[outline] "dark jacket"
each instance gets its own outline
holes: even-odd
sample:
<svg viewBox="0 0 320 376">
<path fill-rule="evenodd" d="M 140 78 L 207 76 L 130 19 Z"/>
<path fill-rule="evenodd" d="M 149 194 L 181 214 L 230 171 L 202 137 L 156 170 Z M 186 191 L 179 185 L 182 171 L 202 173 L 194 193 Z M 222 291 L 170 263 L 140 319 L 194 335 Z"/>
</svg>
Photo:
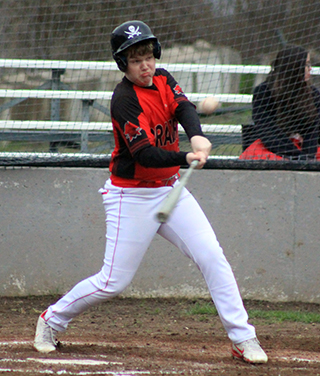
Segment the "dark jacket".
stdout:
<svg viewBox="0 0 320 376">
<path fill-rule="evenodd" d="M 268 150 L 282 157 L 290 157 L 294 159 L 298 159 L 314 158 L 317 151 L 319 132 L 320 106 L 320 92 L 316 87 L 312 86 L 312 91 L 315 105 L 319 115 L 317 121 L 312 124 L 308 127 L 308 132 L 306 132 L 301 150 L 298 149 L 283 129 L 278 126 L 276 120 L 276 107 L 269 88 L 266 82 L 263 82 L 254 89 L 253 98 L 253 105 L 252 116 L 256 135 L 263 143 Z"/>
</svg>

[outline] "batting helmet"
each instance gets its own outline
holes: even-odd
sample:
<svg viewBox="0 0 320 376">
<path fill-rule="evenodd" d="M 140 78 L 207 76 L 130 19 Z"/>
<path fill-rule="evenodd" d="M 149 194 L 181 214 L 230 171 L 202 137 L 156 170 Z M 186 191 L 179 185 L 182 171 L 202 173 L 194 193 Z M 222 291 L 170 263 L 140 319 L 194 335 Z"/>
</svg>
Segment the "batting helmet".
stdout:
<svg viewBox="0 0 320 376">
<path fill-rule="evenodd" d="M 155 58 L 159 59 L 161 55 L 161 46 L 157 38 L 153 34 L 151 30 L 148 25 L 141 21 L 134 20 L 132 21 L 128 21 L 122 24 L 113 30 L 111 37 L 111 41 L 112 55 L 118 66 L 121 71 L 125 72 L 127 67 L 127 58 L 122 52 L 133 45 L 146 40 L 154 40 L 154 48 L 153 53 Z"/>
</svg>

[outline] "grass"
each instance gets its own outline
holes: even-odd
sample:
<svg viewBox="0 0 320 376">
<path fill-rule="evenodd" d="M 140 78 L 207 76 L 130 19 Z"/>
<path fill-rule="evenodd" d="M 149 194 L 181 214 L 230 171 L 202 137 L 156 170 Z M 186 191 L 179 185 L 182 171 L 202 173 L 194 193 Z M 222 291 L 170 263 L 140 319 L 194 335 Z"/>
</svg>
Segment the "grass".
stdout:
<svg viewBox="0 0 320 376">
<path fill-rule="evenodd" d="M 211 156 L 224 156 L 222 155 L 229 156 L 239 156 L 242 152 L 242 145 L 238 144 L 220 144 L 212 149 L 210 153 Z M 180 143 L 180 150 L 185 151 L 191 151 L 191 147 L 189 141 L 182 140 Z"/>
<path fill-rule="evenodd" d="M 32 152 L 45 153 L 49 152 L 50 146 L 50 142 L 34 142 L 25 140 L 27 141 L 0 141 L 0 152 Z M 101 142 L 89 142 L 88 146 L 92 153 L 93 148 L 99 148 L 98 153 L 102 154 L 103 153 L 107 154 L 112 152 L 114 146 L 107 145 Z M 80 148 L 73 148 L 65 146 L 61 146 L 57 148 L 59 153 L 72 153 L 70 154 L 80 153 Z"/>
<path fill-rule="evenodd" d="M 291 311 L 283 310 L 277 310 L 249 309 L 248 313 L 250 320 L 259 319 L 267 320 L 269 324 L 270 323 L 293 322 L 304 323 L 309 324 L 316 323 L 320 323 L 320 314 L 312 312 Z M 210 302 L 203 303 L 197 303 L 193 305 L 190 309 L 186 311 L 186 315 L 198 315 L 217 316 L 218 314 L 216 309 L 214 305 Z"/>
<path fill-rule="evenodd" d="M 249 73 L 247 74 L 241 74 L 240 83 L 239 93 L 242 94 L 252 94 L 253 90 L 255 84 L 256 74 Z"/>
<path fill-rule="evenodd" d="M 271 323 L 292 322 L 296 322 L 309 324 L 314 323 L 320 323 L 320 314 L 315 313 L 311 312 L 287 311 L 280 311 L 276 310 L 272 311 L 254 310 L 249 310 L 248 312 L 250 319 L 263 319 L 267 320 Z"/>
<path fill-rule="evenodd" d="M 251 110 L 245 110 L 247 111 L 235 112 L 228 112 L 223 114 L 217 115 L 213 113 L 212 115 L 205 115 L 200 117 L 201 124 L 232 124 L 237 125 L 241 124 L 250 123 L 252 120 L 252 114 Z M 223 105 L 223 107 L 228 107 L 227 105 Z"/>
<path fill-rule="evenodd" d="M 201 116 L 200 120 L 202 124 L 229 124 L 238 125 L 247 123 L 251 121 L 251 111 L 243 111 L 241 112 L 230 112 L 218 115 L 214 114 L 206 116 Z M 0 141 L 0 152 L 49 152 L 49 142 L 37 142 L 30 140 L 23 141 Z M 212 150 L 211 155 L 225 155 L 238 156 L 242 153 L 242 148 L 240 144 L 229 144 L 222 144 L 216 147 Z M 113 149 L 113 143 L 109 145 L 97 142 L 89 143 L 90 152 L 105 153 L 111 153 Z M 59 153 L 78 153 L 80 150 L 66 147 L 59 147 Z M 180 149 L 187 151 L 191 150 L 189 142 L 182 141 L 184 137 L 180 137 L 181 140 Z M 94 151 L 94 148 L 98 148 L 100 151 Z M 225 103 L 222 107 L 229 107 Z"/>
<path fill-rule="evenodd" d="M 189 315 L 212 315 L 216 316 L 218 314 L 216 309 L 214 305 L 210 302 L 206 302 L 204 303 L 196 303 L 186 312 L 188 316 Z"/>
<path fill-rule="evenodd" d="M 215 156 L 213 155 L 222 156 L 224 155 L 229 156 L 239 156 L 242 152 L 242 145 L 234 144 L 222 144 L 224 145 L 220 145 L 215 148 L 212 149 L 210 155 Z"/>
</svg>

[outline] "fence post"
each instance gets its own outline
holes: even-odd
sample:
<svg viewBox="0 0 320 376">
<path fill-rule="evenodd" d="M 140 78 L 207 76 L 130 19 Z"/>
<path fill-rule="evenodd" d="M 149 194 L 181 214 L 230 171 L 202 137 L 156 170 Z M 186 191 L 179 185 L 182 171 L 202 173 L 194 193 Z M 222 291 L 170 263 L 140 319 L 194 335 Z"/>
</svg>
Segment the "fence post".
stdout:
<svg viewBox="0 0 320 376">
<path fill-rule="evenodd" d="M 82 121 L 85 122 L 89 122 L 90 120 L 90 106 L 94 105 L 93 104 L 93 100 L 82 100 Z M 88 131 L 81 131 L 81 152 L 85 152 L 84 153 L 88 152 Z"/>
<path fill-rule="evenodd" d="M 52 69 L 52 73 L 51 88 L 53 90 L 60 90 L 61 85 L 61 78 L 60 80 L 61 75 L 65 73 L 65 69 Z M 51 120 L 54 121 L 59 121 L 60 119 L 60 99 L 58 98 L 56 99 L 52 99 L 51 102 Z M 59 142 L 50 142 L 49 152 L 57 152 L 58 150 Z"/>
</svg>

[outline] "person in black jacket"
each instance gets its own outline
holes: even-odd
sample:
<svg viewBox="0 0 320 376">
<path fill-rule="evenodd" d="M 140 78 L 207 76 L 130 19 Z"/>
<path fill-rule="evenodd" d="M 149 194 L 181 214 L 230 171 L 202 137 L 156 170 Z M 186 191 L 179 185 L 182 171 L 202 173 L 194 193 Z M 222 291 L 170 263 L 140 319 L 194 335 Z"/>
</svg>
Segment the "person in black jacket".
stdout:
<svg viewBox="0 0 320 376">
<path fill-rule="evenodd" d="M 320 103 L 320 91 L 311 84 L 310 77 L 311 68 L 310 53 L 300 46 L 289 45 L 279 51 L 266 80 L 256 87 L 253 94 L 253 107 L 252 114 L 254 130 L 258 139 L 241 154 L 240 159 L 314 159 L 320 157 L 318 150 Z"/>
</svg>

